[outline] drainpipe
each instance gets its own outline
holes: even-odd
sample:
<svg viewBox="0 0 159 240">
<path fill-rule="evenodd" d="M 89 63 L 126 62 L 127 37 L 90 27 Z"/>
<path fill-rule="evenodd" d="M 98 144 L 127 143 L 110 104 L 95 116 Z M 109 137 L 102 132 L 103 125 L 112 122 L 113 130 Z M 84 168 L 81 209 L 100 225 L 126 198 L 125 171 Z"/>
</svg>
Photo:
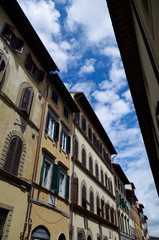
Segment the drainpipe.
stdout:
<svg viewBox="0 0 159 240">
<path fill-rule="evenodd" d="M 46 89 L 44 102 L 42 110 L 42 114 L 41 119 L 39 133 L 37 145 L 35 160 L 33 173 L 32 178 L 30 191 L 28 203 L 26 215 L 23 231 L 20 235 L 20 239 L 24 239 L 25 232 L 26 232 L 27 226 L 28 224 L 28 233 L 25 239 L 28 239 L 29 237 L 32 225 L 32 219 L 30 218 L 31 214 L 33 198 L 34 194 L 36 179 L 38 165 L 40 149 L 41 147 L 41 142 L 43 129 L 45 116 L 46 108 L 47 99 L 49 87 L 49 80 L 48 80 Z"/>
</svg>

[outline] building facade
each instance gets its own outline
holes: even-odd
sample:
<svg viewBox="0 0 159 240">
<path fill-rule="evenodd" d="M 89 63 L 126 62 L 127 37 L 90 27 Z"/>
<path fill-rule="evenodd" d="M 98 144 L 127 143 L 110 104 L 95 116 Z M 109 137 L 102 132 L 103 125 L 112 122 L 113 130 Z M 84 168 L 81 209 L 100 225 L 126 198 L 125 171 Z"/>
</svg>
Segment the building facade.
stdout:
<svg viewBox="0 0 159 240">
<path fill-rule="evenodd" d="M 129 181 L 123 171 L 119 164 L 117 164 L 113 163 L 113 167 L 114 171 L 116 188 L 117 204 L 117 209 L 119 225 L 120 234 L 120 238 L 121 240 L 132 239 L 131 231 L 130 226 L 129 207 L 129 206 L 127 202 L 126 195 L 125 184 L 129 184 Z"/>
<path fill-rule="evenodd" d="M 99 121 L 87 99 L 83 93 L 71 93 L 81 112 L 75 115 L 74 128 L 74 137 L 72 165 L 72 194 L 70 210 L 71 211 L 70 222 L 70 239 L 86 240 L 119 239 L 118 232 L 118 223 L 116 215 L 116 200 L 115 192 L 111 159 L 111 154 L 117 154 L 105 131 Z"/>
<path fill-rule="evenodd" d="M 158 27 L 159 17 L 158 13 L 159 9 L 159 2 L 156 0 L 135 0 L 131 1 L 123 0 L 119 1 L 113 0 L 107 0 L 107 2 L 114 30 L 121 55 L 127 78 L 132 96 L 140 126 L 150 164 L 158 194 L 159 194 L 159 179 L 158 175 L 159 169 L 159 48 L 158 44 L 159 38 L 159 34 Z"/>
</svg>

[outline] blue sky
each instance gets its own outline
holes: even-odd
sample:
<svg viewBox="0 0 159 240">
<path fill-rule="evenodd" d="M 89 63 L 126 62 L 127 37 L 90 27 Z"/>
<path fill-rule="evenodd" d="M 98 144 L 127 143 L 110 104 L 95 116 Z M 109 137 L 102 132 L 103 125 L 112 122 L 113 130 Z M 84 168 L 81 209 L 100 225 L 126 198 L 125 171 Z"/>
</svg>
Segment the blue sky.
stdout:
<svg viewBox="0 0 159 240">
<path fill-rule="evenodd" d="M 148 218 L 148 227 L 150 235 L 159 236 L 159 230 L 158 226 L 159 220 L 159 201 L 150 169 L 143 142 L 131 97 L 120 56 L 114 35 L 107 7 L 105 0 L 26 0 L 17 0 L 22 8 L 60 70 L 59 75 L 67 87 L 69 91 L 83 91 L 89 100 L 93 108 L 104 127 L 108 135 L 119 154 L 114 158 L 114 162 L 120 164 L 125 172 L 129 180 L 135 184 L 137 197 L 141 203 L 145 206 L 144 212 Z"/>
</svg>

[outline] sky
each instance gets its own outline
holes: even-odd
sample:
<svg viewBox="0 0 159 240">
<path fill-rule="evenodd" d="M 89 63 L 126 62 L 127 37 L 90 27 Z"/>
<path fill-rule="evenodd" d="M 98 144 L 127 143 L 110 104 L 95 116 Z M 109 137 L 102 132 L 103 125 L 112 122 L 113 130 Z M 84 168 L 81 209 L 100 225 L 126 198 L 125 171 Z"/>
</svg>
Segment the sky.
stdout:
<svg viewBox="0 0 159 240">
<path fill-rule="evenodd" d="M 118 49 L 107 7 L 106 0 L 18 0 L 20 5 L 60 70 L 59 75 L 69 91 L 73 91 L 84 92 L 113 144 L 118 154 L 113 161 L 120 164 L 130 182 L 133 182 L 136 188 L 135 192 L 138 199 L 144 206 L 144 213 L 148 218 L 148 230 L 150 235 L 159 237 L 159 200 L 151 172 L 142 137 L 140 131 L 132 100 Z"/>
</svg>

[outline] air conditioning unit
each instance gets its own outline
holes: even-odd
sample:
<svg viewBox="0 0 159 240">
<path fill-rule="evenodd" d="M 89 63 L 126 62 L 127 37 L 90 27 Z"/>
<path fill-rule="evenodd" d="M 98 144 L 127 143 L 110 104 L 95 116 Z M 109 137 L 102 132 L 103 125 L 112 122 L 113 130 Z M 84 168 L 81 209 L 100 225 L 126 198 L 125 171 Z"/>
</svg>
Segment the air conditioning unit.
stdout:
<svg viewBox="0 0 159 240">
<path fill-rule="evenodd" d="M 53 206 L 56 206 L 57 204 L 57 196 L 56 198 L 53 194 L 49 194 L 48 201 L 49 204 Z"/>
</svg>

